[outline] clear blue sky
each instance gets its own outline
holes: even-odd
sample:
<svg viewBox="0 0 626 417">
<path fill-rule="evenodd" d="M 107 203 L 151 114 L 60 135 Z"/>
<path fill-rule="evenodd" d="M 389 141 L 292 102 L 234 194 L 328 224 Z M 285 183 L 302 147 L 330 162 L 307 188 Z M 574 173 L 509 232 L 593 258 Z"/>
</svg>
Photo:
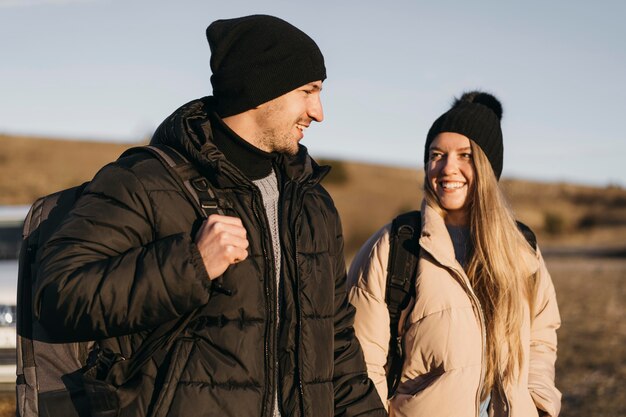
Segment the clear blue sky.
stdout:
<svg viewBox="0 0 626 417">
<path fill-rule="evenodd" d="M 422 166 L 424 137 L 431 124 L 463 90 L 482 88 L 500 97 L 504 107 L 505 158 L 503 176 L 602 185 L 613 184 L 626 186 L 626 133 L 621 122 L 626 119 L 626 13 L 625 1 L 527 0 L 522 2 L 488 1 L 362 1 L 345 0 L 321 1 L 273 0 L 269 1 L 207 0 L 0 0 L 0 133 L 126 141 L 138 140 L 150 134 L 160 121 L 180 105 L 199 96 L 211 94 L 209 61 L 210 53 L 203 31 L 212 20 L 256 13 L 274 14 L 296 25 L 314 38 L 324 53 L 328 72 L 323 94 L 326 120 L 308 130 L 304 143 L 314 156 L 338 158 L 416 167 Z"/>
</svg>

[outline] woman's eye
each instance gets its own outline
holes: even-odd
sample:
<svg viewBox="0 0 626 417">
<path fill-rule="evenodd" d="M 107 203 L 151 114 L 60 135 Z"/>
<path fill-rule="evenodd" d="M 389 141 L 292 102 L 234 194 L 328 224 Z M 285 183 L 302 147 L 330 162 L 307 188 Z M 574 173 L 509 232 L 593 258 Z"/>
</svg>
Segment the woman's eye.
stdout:
<svg viewBox="0 0 626 417">
<path fill-rule="evenodd" d="M 470 153 L 465 153 L 461 154 L 461 156 L 463 159 L 472 159 L 472 154 Z"/>
<path fill-rule="evenodd" d="M 443 155 L 442 153 L 434 152 L 430 154 L 432 155 L 431 156 L 430 159 L 434 161 L 441 159 Z"/>
</svg>

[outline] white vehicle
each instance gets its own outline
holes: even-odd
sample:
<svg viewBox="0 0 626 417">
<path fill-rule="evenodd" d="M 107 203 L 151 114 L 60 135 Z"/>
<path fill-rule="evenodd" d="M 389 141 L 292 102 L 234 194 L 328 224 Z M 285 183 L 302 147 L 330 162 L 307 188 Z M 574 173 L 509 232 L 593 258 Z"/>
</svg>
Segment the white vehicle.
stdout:
<svg viewBox="0 0 626 417">
<path fill-rule="evenodd" d="M 18 257 L 22 239 L 22 224 L 29 210 L 29 206 L 0 206 L 0 384 L 14 384 L 16 379 L 16 312 L 18 265 Z"/>
</svg>

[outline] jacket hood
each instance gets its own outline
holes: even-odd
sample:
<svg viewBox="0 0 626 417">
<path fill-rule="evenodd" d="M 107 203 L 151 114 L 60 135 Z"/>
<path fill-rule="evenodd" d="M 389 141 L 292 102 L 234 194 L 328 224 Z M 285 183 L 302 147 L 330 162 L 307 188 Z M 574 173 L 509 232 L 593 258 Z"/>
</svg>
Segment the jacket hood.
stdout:
<svg viewBox="0 0 626 417">
<path fill-rule="evenodd" d="M 166 118 L 156 130 L 149 144 L 162 144 L 171 146 L 185 155 L 209 176 L 213 172 L 217 175 L 225 171 L 236 172 L 238 176 L 242 176 L 238 169 L 232 165 L 214 143 L 210 117 L 215 111 L 215 99 L 210 96 L 190 101 L 179 108 Z M 305 146 L 299 144 L 299 152 L 295 155 L 281 154 L 276 160 L 289 179 L 298 182 L 319 182 L 331 168 L 318 165 L 310 156 Z"/>
</svg>

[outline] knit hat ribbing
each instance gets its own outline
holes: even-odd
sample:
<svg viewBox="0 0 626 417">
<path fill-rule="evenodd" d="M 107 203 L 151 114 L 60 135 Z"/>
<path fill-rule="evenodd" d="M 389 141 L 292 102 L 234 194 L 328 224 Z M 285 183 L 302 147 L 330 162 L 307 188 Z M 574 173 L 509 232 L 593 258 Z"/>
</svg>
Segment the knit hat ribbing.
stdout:
<svg viewBox="0 0 626 417">
<path fill-rule="evenodd" d="M 499 179 L 502 171 L 503 159 L 503 147 L 502 132 L 500 123 L 502 115 L 502 107 L 500 103 L 493 95 L 478 91 L 473 91 L 464 94 L 456 100 L 452 107 L 435 121 L 429 130 L 425 146 L 424 163 L 428 161 L 430 144 L 438 134 L 444 132 L 450 132 L 462 134 L 475 142 L 485 153 L 491 165 L 497 179 Z"/>
<path fill-rule="evenodd" d="M 326 79 L 326 72 L 323 56 L 317 44 L 307 35 L 299 29 L 281 19 L 266 15 L 253 15 L 232 19 L 218 20 L 210 24 L 205 32 L 211 49 L 211 57 L 210 64 L 212 72 L 211 81 L 217 104 L 217 112 L 222 117 L 238 114 L 271 100 L 307 83 Z"/>
</svg>

